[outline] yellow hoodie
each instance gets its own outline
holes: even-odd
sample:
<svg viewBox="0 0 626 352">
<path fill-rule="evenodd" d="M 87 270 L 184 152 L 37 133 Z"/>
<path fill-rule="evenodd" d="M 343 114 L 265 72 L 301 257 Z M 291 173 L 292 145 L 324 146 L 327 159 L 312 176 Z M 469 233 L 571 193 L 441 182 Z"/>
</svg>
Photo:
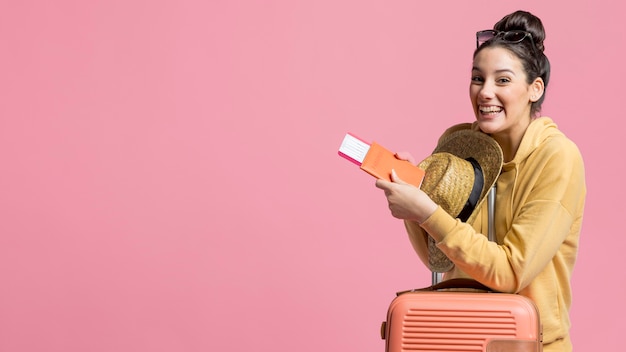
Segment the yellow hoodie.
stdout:
<svg viewBox="0 0 626 352">
<path fill-rule="evenodd" d="M 572 350 L 569 340 L 571 293 L 570 280 L 576 259 L 582 220 L 586 190 L 583 160 L 577 146 L 562 133 L 551 119 L 544 117 L 531 121 L 513 161 L 505 163 L 497 183 L 495 225 L 496 243 L 487 240 L 487 208 L 485 202 L 472 226 L 453 218 L 440 207 L 420 225 L 410 221 L 405 221 L 410 240 L 421 260 L 426 264 L 428 260 L 425 229 L 436 241 L 438 248 L 449 257 L 456 266 L 445 275 L 445 279 L 468 276 L 497 291 L 521 294 L 532 299 L 538 306 L 544 334 L 544 345 L 557 341 L 554 345 L 564 345 L 563 350 Z M 468 123 L 451 127 L 446 133 L 463 128 L 478 129 L 477 125 Z"/>
</svg>

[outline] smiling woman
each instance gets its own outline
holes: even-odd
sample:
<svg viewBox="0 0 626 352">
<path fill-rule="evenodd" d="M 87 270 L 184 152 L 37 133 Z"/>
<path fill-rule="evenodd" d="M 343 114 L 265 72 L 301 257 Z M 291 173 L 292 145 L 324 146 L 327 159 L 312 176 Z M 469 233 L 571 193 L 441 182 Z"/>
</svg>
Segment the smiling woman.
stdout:
<svg viewBox="0 0 626 352">
<path fill-rule="evenodd" d="M 487 205 L 483 204 L 474 220 L 465 222 L 449 214 L 420 189 L 396 177 L 391 181 L 377 180 L 377 187 L 383 189 L 393 215 L 404 220 L 411 243 L 422 261 L 427 265 L 434 256 L 443 253 L 452 264 L 443 279 L 469 277 L 497 291 L 521 294 L 532 299 L 538 305 L 543 331 L 544 351 L 571 351 L 569 310 L 572 296 L 570 280 L 576 259 L 586 193 L 584 165 L 578 147 L 561 132 L 549 117 L 537 117 L 544 99 L 550 72 L 550 64 L 543 52 L 545 33 L 540 19 L 528 12 L 518 11 L 506 16 L 495 25 L 494 29 L 477 32 L 477 48 L 474 55 L 469 93 L 477 121 L 450 127 L 439 140 L 438 148 L 452 133 L 468 129 L 484 133 L 497 142 L 503 153 L 504 163 L 496 182 L 495 243 L 487 239 Z M 427 245 L 431 237 L 437 247 Z"/>
</svg>

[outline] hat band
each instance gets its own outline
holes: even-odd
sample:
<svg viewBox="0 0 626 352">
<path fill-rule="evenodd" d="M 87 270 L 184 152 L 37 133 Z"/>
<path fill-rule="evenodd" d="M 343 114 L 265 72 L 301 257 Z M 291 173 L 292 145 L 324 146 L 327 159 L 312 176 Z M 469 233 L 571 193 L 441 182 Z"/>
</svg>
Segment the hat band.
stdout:
<svg viewBox="0 0 626 352">
<path fill-rule="evenodd" d="M 482 170 L 479 164 L 475 159 L 470 157 L 465 160 L 469 161 L 472 165 L 474 170 L 474 184 L 472 190 L 468 199 L 464 207 L 459 214 L 458 217 L 461 221 L 465 222 L 470 216 L 474 210 L 480 198 L 484 185 L 484 180 Z"/>
</svg>

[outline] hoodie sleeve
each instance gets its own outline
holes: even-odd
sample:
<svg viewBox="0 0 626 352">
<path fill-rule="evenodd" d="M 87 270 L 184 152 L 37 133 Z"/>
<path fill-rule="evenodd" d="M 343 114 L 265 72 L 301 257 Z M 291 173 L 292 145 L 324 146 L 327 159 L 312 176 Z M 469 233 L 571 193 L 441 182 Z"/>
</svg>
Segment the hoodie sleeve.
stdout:
<svg viewBox="0 0 626 352">
<path fill-rule="evenodd" d="M 534 151 L 523 166 L 523 170 L 512 180 L 515 191 L 504 204 L 496 203 L 497 229 L 498 243 L 491 242 L 483 235 L 475 231 L 471 226 L 453 218 L 440 208 L 434 214 L 421 224 L 421 227 L 435 239 L 439 248 L 455 263 L 456 267 L 480 282 L 498 291 L 516 293 L 524 289 L 553 260 L 569 262 L 575 255 L 586 190 L 582 158 L 576 146 L 565 138 L 549 139 Z"/>
<path fill-rule="evenodd" d="M 429 258 L 428 257 L 428 235 L 420 226 L 416 221 L 405 220 L 404 224 L 413 248 L 422 262 L 428 267 Z"/>
</svg>

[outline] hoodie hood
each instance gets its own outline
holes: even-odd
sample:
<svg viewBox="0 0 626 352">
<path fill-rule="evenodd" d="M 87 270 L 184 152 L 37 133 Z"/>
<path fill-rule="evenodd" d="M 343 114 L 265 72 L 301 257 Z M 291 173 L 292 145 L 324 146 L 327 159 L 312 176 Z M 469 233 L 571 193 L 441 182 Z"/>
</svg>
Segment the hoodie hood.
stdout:
<svg viewBox="0 0 626 352">
<path fill-rule="evenodd" d="M 518 149 L 513 159 L 503 164 L 500 176 L 497 182 L 498 193 L 497 191 L 498 198 L 497 202 L 504 202 L 508 210 L 505 216 L 507 229 L 511 223 L 515 208 L 514 201 L 517 196 L 519 184 L 518 180 L 520 177 L 520 168 L 539 146 L 547 140 L 558 135 L 563 135 L 558 129 L 556 124 L 548 117 L 540 117 L 532 120 L 525 133 Z M 478 129 L 477 122 L 472 125 L 472 129 Z M 503 197 L 503 193 L 508 195 Z"/>
<path fill-rule="evenodd" d="M 531 121 L 523 137 L 519 147 L 513 159 L 507 164 L 511 163 L 517 165 L 526 160 L 531 153 L 544 141 L 554 135 L 560 135 L 562 134 L 558 129 L 556 124 L 548 117 L 540 117 Z"/>
</svg>

